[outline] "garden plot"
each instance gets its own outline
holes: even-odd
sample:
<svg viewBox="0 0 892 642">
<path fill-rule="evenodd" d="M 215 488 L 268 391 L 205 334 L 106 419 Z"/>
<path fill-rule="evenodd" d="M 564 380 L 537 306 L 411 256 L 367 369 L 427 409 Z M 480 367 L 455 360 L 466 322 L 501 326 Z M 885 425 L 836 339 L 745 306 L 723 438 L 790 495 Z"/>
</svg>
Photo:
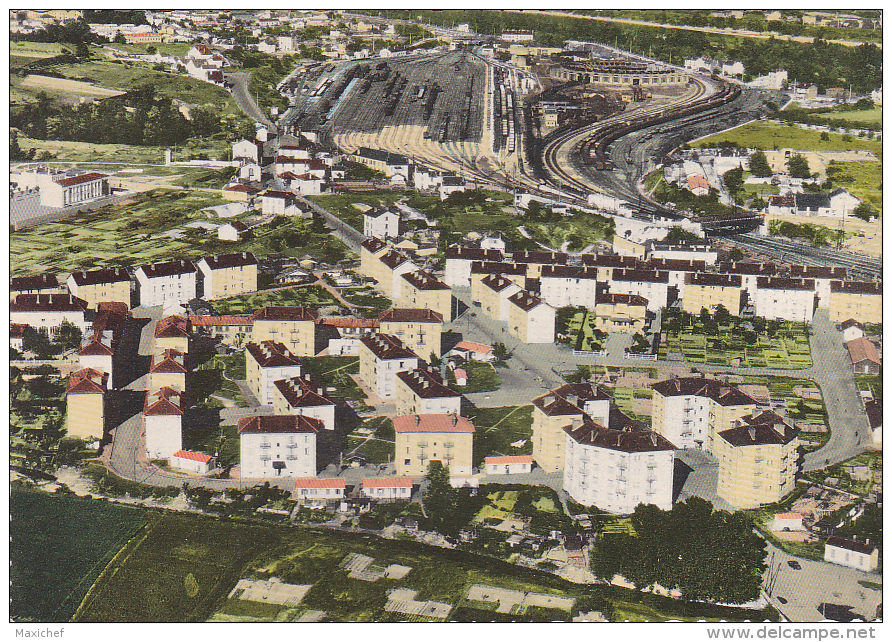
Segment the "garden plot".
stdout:
<svg viewBox="0 0 892 642">
<path fill-rule="evenodd" d="M 523 613 L 528 606 L 560 610 L 568 612 L 575 606 L 576 598 L 564 597 L 532 592 L 526 593 L 519 591 L 484 585 L 475 584 L 468 590 L 467 599 L 478 602 L 498 602 L 496 612 L 505 613 Z"/>
<path fill-rule="evenodd" d="M 422 616 L 430 618 L 443 619 L 447 618 L 453 607 L 449 604 L 431 601 L 416 601 L 417 590 L 397 588 L 388 592 L 388 601 L 384 608 L 385 611 L 417 616 Z"/>
<path fill-rule="evenodd" d="M 235 599 L 258 602 L 265 602 L 289 606 L 298 605 L 313 585 L 304 585 L 288 584 L 277 578 L 271 578 L 267 580 L 240 579 L 229 595 L 229 599 Z"/>
<path fill-rule="evenodd" d="M 360 554 L 351 553 L 342 560 L 340 566 L 348 571 L 348 575 L 350 578 L 373 582 L 381 579 L 404 579 L 412 569 L 412 567 L 396 564 L 392 564 L 386 567 L 383 567 L 374 565 L 374 558 Z"/>
</svg>

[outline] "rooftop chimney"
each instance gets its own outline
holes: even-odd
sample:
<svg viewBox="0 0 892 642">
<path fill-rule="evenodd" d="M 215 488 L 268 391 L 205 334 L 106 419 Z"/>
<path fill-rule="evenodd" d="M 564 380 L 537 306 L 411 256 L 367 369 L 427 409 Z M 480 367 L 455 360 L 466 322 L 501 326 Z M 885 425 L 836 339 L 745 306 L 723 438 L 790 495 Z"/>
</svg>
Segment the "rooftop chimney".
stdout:
<svg viewBox="0 0 892 642">
<path fill-rule="evenodd" d="M 420 423 L 420 416 L 416 414 L 415 416 L 414 414 L 414 421 L 415 425 L 419 425 Z"/>
<path fill-rule="evenodd" d="M 756 429 L 754 426 L 750 426 L 749 430 L 748 431 L 750 438 L 754 443 L 756 439 Z"/>
</svg>

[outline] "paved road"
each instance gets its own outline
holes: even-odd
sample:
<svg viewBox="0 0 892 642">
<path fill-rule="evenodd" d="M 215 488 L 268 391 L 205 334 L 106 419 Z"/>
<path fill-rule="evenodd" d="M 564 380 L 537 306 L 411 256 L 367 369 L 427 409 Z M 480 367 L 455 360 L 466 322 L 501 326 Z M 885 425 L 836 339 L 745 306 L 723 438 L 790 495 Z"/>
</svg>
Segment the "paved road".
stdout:
<svg viewBox="0 0 892 642">
<path fill-rule="evenodd" d="M 867 588 L 857 583 L 862 580 L 882 585 L 882 575 L 875 573 L 867 573 L 834 564 L 795 557 L 768 543 L 768 565 L 763 582 L 763 587 L 772 605 L 792 622 L 815 622 L 823 620 L 824 616 L 820 609 L 822 604 L 849 606 L 854 614 L 868 621 L 875 618 L 877 606 L 882 600 L 882 591 Z M 796 570 L 787 565 L 789 560 L 797 560 L 802 570 Z M 787 603 L 782 603 L 779 598 L 783 598 Z"/>
<path fill-rule="evenodd" d="M 251 118 L 270 127 L 276 127 L 256 103 L 249 89 L 249 85 L 251 76 L 250 72 L 228 72 L 224 74 L 225 80 L 230 80 L 233 84 L 231 92 L 234 99 L 243 112 Z"/>
</svg>

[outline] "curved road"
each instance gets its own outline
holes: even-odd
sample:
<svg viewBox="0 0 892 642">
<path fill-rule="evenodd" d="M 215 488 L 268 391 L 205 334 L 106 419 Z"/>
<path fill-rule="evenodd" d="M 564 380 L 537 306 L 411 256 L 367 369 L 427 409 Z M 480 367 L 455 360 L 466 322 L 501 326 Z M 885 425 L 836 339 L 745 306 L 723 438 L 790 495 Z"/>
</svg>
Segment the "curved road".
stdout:
<svg viewBox="0 0 892 642">
<path fill-rule="evenodd" d="M 274 128 L 275 126 L 255 102 L 249 90 L 249 85 L 251 76 L 250 72 L 225 72 L 224 79 L 232 82 L 233 84 L 231 91 L 232 96 L 241 109 L 251 118 L 269 127 Z"/>
</svg>

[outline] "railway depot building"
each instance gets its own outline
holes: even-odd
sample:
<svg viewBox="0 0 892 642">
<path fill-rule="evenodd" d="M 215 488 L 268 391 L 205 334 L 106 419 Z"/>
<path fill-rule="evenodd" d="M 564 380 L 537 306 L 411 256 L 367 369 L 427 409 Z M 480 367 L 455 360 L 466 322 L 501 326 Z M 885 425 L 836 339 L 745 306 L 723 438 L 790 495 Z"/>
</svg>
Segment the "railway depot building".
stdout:
<svg viewBox="0 0 892 642">
<path fill-rule="evenodd" d="M 590 60 L 580 61 L 568 56 L 562 56 L 558 65 L 552 68 L 549 75 L 553 78 L 565 81 L 593 84 L 625 85 L 629 86 L 646 85 L 650 86 L 681 85 L 688 84 L 689 75 L 676 69 L 660 65 L 630 60 Z"/>
</svg>

